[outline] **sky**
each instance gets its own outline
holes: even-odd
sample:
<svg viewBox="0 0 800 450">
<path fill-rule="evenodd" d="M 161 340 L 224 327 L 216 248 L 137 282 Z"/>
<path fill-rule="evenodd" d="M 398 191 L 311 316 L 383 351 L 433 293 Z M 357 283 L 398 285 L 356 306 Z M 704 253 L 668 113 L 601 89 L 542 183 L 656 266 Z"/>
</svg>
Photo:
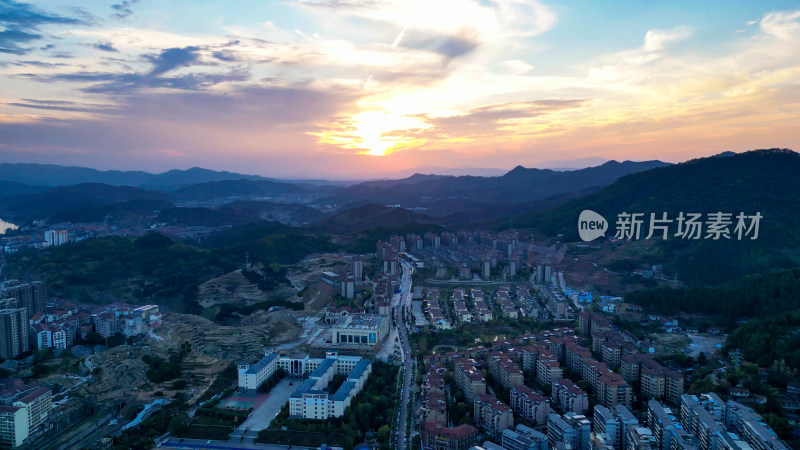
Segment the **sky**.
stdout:
<svg viewBox="0 0 800 450">
<path fill-rule="evenodd" d="M 156 172 L 194 166 L 279 177 L 366 178 L 416 168 L 494 168 L 565 166 L 604 159 L 681 161 L 728 151 L 778 147 L 800 149 L 800 4 L 796 1 L 696 1 L 378 0 L 193 1 L 185 0 L 0 1 L 0 162 L 33 162 Z"/>
</svg>

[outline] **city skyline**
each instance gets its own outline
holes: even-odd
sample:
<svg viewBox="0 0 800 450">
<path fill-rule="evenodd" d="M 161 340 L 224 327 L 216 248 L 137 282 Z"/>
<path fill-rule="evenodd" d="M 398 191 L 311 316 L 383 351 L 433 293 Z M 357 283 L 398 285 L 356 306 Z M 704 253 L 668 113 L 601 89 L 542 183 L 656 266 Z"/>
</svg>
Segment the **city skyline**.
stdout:
<svg viewBox="0 0 800 450">
<path fill-rule="evenodd" d="M 112 2 L 4 2 L 0 43 L 0 161 L 47 163 L 156 172 L 197 166 L 279 177 L 373 178 L 420 166 L 507 168 L 592 158 L 678 162 L 728 150 L 739 152 L 755 148 L 798 147 L 800 132 L 796 126 L 800 80 L 800 11 L 792 2 L 726 3 L 724 9 L 711 2 L 638 3 L 544 2 L 450 0 L 435 2 L 350 0 L 266 2 L 158 2 L 129 0 Z"/>
</svg>

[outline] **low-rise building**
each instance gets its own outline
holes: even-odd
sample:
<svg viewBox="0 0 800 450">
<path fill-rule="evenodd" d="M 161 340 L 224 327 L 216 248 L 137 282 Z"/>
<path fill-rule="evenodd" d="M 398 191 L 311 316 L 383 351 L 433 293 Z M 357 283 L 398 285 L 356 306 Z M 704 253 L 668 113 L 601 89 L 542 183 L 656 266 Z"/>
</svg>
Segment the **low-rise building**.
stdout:
<svg viewBox="0 0 800 450">
<path fill-rule="evenodd" d="M 238 366 L 238 384 L 240 388 L 252 391 L 256 390 L 268 379 L 275 373 L 278 367 L 278 359 L 279 355 L 268 349 L 265 352 L 265 356 L 255 364 L 241 363 Z"/>
<path fill-rule="evenodd" d="M 308 378 L 291 394 L 289 401 L 289 411 L 290 417 L 307 419 L 324 420 L 330 417 L 341 417 L 356 395 L 362 390 L 371 371 L 371 361 L 362 358 L 351 356 L 341 356 L 334 352 L 330 352 L 320 361 L 305 360 L 309 368 L 314 367 Z M 325 390 L 333 378 L 337 374 L 346 376 L 345 380 L 334 393 L 329 393 Z"/>
</svg>

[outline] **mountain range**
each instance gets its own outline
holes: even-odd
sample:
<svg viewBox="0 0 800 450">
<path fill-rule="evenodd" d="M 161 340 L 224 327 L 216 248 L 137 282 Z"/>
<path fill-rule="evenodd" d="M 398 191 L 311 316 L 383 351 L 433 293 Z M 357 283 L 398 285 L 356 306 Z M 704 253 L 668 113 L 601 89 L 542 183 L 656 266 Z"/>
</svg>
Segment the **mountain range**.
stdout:
<svg viewBox="0 0 800 450">
<path fill-rule="evenodd" d="M 139 187 L 163 191 L 172 191 L 185 187 L 202 183 L 217 182 L 234 180 L 271 181 L 314 185 L 331 185 L 348 184 L 340 182 L 323 180 L 281 180 L 254 175 L 249 175 L 224 171 L 218 171 L 196 167 L 184 170 L 172 170 L 158 174 L 141 171 L 124 171 L 114 170 L 104 171 L 82 167 L 21 163 L 0 163 L 0 181 L 13 182 L 31 186 L 45 186 L 50 187 L 67 186 L 85 183 L 100 183 L 115 186 L 126 186 Z"/>
<path fill-rule="evenodd" d="M 499 177 L 449 176 L 416 174 L 406 179 L 373 181 L 361 183 L 341 189 L 336 198 L 340 201 L 354 202 L 367 200 L 381 203 L 400 204 L 407 206 L 425 206 L 437 200 L 459 198 L 475 202 L 509 203 L 516 204 L 539 200 L 552 196 L 606 186 L 624 175 L 669 165 L 661 161 L 625 162 L 610 161 L 598 166 L 565 172 L 548 169 L 527 168 L 519 166 Z"/>
</svg>

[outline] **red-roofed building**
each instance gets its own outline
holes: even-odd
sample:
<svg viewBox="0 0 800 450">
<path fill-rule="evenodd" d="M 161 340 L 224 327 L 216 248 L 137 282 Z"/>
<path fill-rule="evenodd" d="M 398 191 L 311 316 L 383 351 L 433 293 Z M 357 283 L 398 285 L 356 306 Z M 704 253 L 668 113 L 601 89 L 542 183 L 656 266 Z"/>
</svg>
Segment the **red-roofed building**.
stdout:
<svg viewBox="0 0 800 450">
<path fill-rule="evenodd" d="M 437 450 L 466 450 L 478 443 L 479 430 L 469 425 L 462 425 L 455 427 L 440 427 L 437 423 L 431 422 L 425 422 L 423 437 L 423 444 L 426 449 Z"/>
</svg>

